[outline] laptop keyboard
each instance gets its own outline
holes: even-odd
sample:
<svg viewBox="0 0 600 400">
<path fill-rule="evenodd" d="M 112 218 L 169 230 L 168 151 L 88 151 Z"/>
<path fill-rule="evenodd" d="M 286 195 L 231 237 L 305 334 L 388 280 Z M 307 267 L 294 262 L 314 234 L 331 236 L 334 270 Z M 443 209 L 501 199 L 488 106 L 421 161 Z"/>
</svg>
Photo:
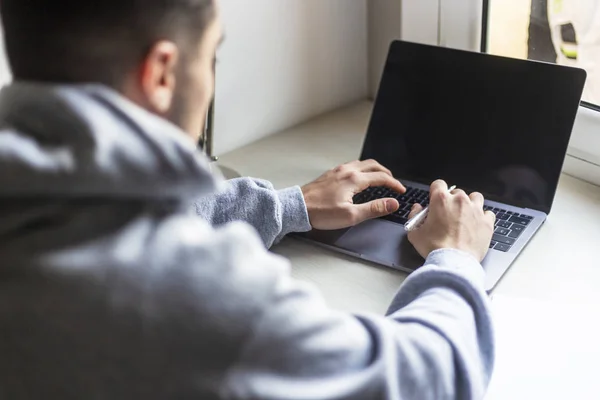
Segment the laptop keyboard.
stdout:
<svg viewBox="0 0 600 400">
<path fill-rule="evenodd" d="M 399 210 L 383 218 L 403 225 L 408 221 L 408 216 L 413 205 L 413 204 L 418 203 L 425 207 L 429 204 L 429 193 L 424 190 L 408 187 L 406 194 L 400 194 L 384 187 L 372 187 L 354 196 L 354 204 L 363 204 L 379 198 L 396 198 L 400 204 Z"/>
<path fill-rule="evenodd" d="M 491 207 L 492 206 L 484 206 L 484 210 L 491 211 L 496 215 L 495 230 L 492 240 L 490 244 L 490 249 L 493 249 L 506 252 L 512 247 L 523 232 L 533 219 L 533 217 L 525 214 L 521 214 L 499 208 Z"/>
<path fill-rule="evenodd" d="M 408 216 L 413 204 L 418 203 L 425 207 L 429 205 L 429 192 L 425 190 L 409 187 L 407 185 L 407 192 L 404 194 L 400 194 L 384 187 L 372 187 L 354 196 L 353 200 L 355 204 L 363 204 L 379 198 L 395 198 L 400 204 L 399 210 L 383 218 L 390 221 L 404 225 L 408 220 Z M 531 216 L 485 205 L 483 210 L 491 211 L 496 215 L 495 230 L 492 240 L 490 244 L 490 248 L 507 253 L 533 219 Z"/>
</svg>

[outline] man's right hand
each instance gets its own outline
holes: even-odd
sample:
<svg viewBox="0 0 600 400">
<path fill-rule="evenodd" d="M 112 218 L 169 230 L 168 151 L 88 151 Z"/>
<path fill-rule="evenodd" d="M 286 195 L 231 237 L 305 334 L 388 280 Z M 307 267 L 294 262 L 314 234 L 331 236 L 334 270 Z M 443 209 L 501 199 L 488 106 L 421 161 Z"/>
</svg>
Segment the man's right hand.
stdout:
<svg viewBox="0 0 600 400">
<path fill-rule="evenodd" d="M 495 216 L 491 211 L 484 212 L 484 197 L 479 193 L 473 193 L 469 196 L 463 191 L 458 189 L 449 194 L 446 182 L 439 180 L 431 184 L 430 195 L 430 207 L 427 219 L 419 228 L 409 233 L 408 238 L 420 255 L 426 258 L 432 252 L 439 249 L 450 248 L 466 252 L 474 256 L 479 262 L 483 260 L 488 251 L 494 228 Z M 413 207 L 410 217 L 422 210 L 421 206 L 417 204 Z"/>
</svg>

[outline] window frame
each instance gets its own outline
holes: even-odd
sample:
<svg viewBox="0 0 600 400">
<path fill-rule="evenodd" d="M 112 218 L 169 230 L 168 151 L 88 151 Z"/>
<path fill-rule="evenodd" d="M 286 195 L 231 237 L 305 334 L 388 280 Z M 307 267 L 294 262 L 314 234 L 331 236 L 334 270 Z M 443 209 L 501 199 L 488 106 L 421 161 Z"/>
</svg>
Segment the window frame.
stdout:
<svg viewBox="0 0 600 400">
<path fill-rule="evenodd" d="M 401 39 L 415 42 L 482 52 L 487 51 L 489 2 L 502 0 L 401 0 Z M 568 149 L 563 172 L 600 186 L 600 106 L 582 101 L 573 132 L 571 142 Z"/>
</svg>

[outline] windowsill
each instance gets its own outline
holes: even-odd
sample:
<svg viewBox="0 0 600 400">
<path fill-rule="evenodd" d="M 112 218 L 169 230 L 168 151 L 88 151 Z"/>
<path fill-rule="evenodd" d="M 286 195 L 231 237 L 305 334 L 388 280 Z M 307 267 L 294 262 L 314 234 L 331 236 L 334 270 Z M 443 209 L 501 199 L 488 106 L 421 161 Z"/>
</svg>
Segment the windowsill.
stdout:
<svg viewBox="0 0 600 400">
<path fill-rule="evenodd" d="M 568 175 L 595 185 L 600 187 L 600 163 L 596 164 L 588 161 L 591 156 L 583 156 L 585 157 L 578 156 L 578 151 L 574 149 L 569 149 L 569 154 L 568 154 L 563 168 L 563 172 Z"/>
<path fill-rule="evenodd" d="M 570 175 L 594 184 L 600 187 L 600 111 L 583 106 L 579 110 L 573 130 L 572 136 L 568 151 L 568 156 L 565 162 L 564 172 Z"/>
</svg>

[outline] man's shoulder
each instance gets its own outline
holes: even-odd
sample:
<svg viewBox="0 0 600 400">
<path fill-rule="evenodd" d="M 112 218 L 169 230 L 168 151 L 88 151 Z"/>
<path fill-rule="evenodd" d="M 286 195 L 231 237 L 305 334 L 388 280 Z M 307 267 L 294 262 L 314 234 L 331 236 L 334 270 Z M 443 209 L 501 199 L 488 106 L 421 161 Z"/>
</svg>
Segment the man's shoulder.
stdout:
<svg viewBox="0 0 600 400">
<path fill-rule="evenodd" d="M 156 396 L 175 387 L 180 391 L 200 392 L 217 390 L 226 371 L 238 358 L 254 326 L 269 306 L 278 277 L 286 273 L 286 263 L 267 252 L 251 228 L 243 224 L 232 224 L 216 230 L 196 217 L 184 215 L 155 216 L 144 213 L 121 224 L 105 223 L 108 229 L 66 246 L 53 246 L 52 250 L 21 257 L 10 278 L 4 280 L 0 300 L 5 306 L 0 323 L 6 327 L 0 349 L 3 355 L 0 368 L 9 366 L 21 370 L 23 381 L 38 382 L 40 389 L 61 382 L 85 382 L 103 389 L 111 381 L 111 390 L 129 393 L 139 389 Z M 208 378 L 198 380 L 198 371 Z M 147 379 L 159 375 L 161 380 Z M 70 238 L 78 233 L 69 231 Z M 39 360 L 32 364 L 26 360 Z"/>
<path fill-rule="evenodd" d="M 199 218 L 186 216 L 177 216 L 165 220 L 156 230 L 148 246 L 151 253 L 151 261 L 159 274 L 150 276 L 159 287 L 169 291 L 169 283 L 178 282 L 178 292 L 199 299 L 216 313 L 223 307 L 230 311 L 235 308 L 244 309 L 246 313 L 249 307 L 261 308 L 265 302 L 269 302 L 270 290 L 280 275 L 289 273 L 288 262 L 283 259 L 268 252 L 253 228 L 245 223 L 234 222 L 215 229 Z"/>
<path fill-rule="evenodd" d="M 282 259 L 268 253 L 252 229 L 244 224 L 234 223 L 215 230 L 194 216 L 178 215 L 157 218 L 145 215 L 131 219 L 110 234 L 67 249 L 58 249 L 47 255 L 38 255 L 21 268 L 24 272 L 5 284 L 6 289 L 0 296 L 4 304 L 15 304 L 14 312 L 2 314 L 0 321 L 7 329 L 7 336 L 19 338 L 20 347 L 9 341 L 0 346 L 7 363 L 54 350 L 52 362 L 64 366 L 68 373 L 75 373 L 82 365 L 74 355 L 96 354 L 94 371 L 86 370 L 87 376 L 119 368 L 123 373 L 122 379 L 136 381 L 138 373 L 162 373 L 165 379 L 194 381 L 195 372 L 204 370 L 217 380 L 201 384 L 207 387 L 219 384 L 218 379 L 238 357 L 254 326 L 268 308 L 278 279 L 288 268 Z M 9 349 L 21 348 L 21 354 Z"/>
<path fill-rule="evenodd" d="M 146 262 L 136 267 L 138 278 L 133 278 L 145 294 L 133 304 L 146 304 L 141 315 L 152 321 L 169 321 L 169 325 L 161 328 L 173 331 L 175 336 L 178 327 L 184 332 L 194 332 L 205 340 L 204 345 L 198 344 L 208 355 L 211 351 L 210 346 L 229 346 L 233 350 L 241 346 L 251 333 L 253 325 L 259 320 L 272 302 L 277 283 L 281 276 L 290 273 L 287 261 L 268 252 L 253 229 L 245 223 L 232 223 L 216 229 L 196 217 L 176 216 L 164 220 L 155 229 L 148 243 L 148 256 Z M 189 341 L 195 341 L 194 337 L 188 337 Z"/>
<path fill-rule="evenodd" d="M 218 315 L 228 318 L 250 319 L 269 303 L 273 286 L 281 275 L 288 273 L 288 262 L 268 252 L 253 228 L 244 223 L 231 223 L 215 229 L 200 218 L 184 213 L 161 213 L 143 212 L 120 221 L 101 223 L 106 224 L 96 235 L 90 234 L 85 241 L 55 248 L 36 256 L 32 268 L 43 272 L 41 278 L 49 285 L 60 286 L 65 293 L 71 292 L 91 300 L 108 302 L 118 312 L 150 318 L 169 315 L 190 319 L 203 319 L 205 323 L 215 316 L 215 323 L 219 321 Z M 73 238 L 78 233 L 70 231 L 64 235 Z"/>
</svg>

